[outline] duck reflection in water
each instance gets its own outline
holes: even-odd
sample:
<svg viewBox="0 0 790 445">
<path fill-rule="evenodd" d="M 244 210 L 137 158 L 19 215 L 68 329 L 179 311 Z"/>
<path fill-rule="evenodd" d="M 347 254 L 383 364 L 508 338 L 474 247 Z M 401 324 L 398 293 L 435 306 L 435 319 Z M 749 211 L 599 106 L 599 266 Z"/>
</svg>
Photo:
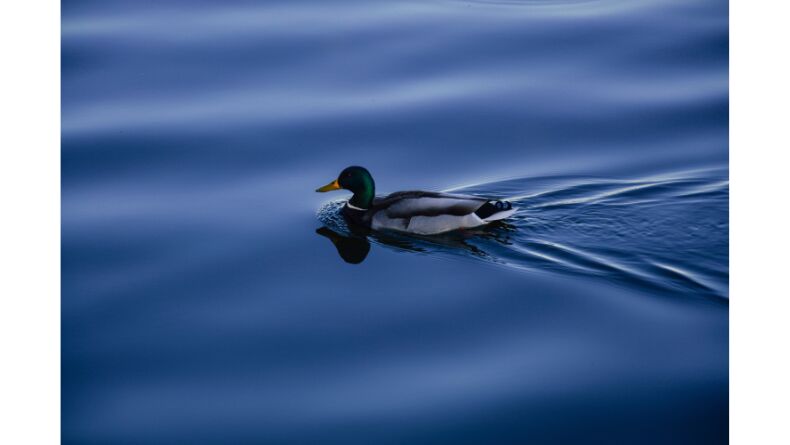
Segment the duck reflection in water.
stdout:
<svg viewBox="0 0 790 445">
<path fill-rule="evenodd" d="M 348 233 L 341 233 L 326 226 L 317 229 L 316 233 L 330 240 L 337 250 L 340 257 L 346 262 L 352 264 L 359 264 L 365 260 L 370 251 L 371 245 L 370 241 L 401 251 L 405 251 L 417 253 L 446 252 L 469 255 L 485 258 L 492 258 L 489 254 L 477 245 L 469 243 L 473 239 L 493 241 L 500 244 L 510 244 L 509 233 L 515 230 L 512 225 L 502 222 L 498 222 L 484 228 L 472 230 L 461 230 L 445 234 L 428 236 L 408 235 L 378 231 L 346 221 Z"/>
<path fill-rule="evenodd" d="M 350 236 L 345 236 L 324 226 L 316 230 L 316 233 L 329 239 L 336 248 L 341 258 L 348 263 L 353 264 L 360 264 L 367 256 L 371 247 L 366 234 L 361 235 L 352 233 Z"/>
</svg>

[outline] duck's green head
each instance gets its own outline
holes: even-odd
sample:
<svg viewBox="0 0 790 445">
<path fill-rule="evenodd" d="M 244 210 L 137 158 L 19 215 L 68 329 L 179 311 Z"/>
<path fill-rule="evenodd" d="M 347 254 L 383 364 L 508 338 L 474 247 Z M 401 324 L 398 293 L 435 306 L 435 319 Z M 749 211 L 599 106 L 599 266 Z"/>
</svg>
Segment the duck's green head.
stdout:
<svg viewBox="0 0 790 445">
<path fill-rule="evenodd" d="M 355 195 L 348 201 L 354 206 L 365 209 L 369 208 L 375 195 L 375 184 L 371 175 L 366 168 L 356 166 L 352 166 L 343 170 L 340 174 L 337 179 L 322 187 L 315 190 L 318 192 L 326 192 L 334 190 L 343 189 L 351 191 Z"/>
</svg>

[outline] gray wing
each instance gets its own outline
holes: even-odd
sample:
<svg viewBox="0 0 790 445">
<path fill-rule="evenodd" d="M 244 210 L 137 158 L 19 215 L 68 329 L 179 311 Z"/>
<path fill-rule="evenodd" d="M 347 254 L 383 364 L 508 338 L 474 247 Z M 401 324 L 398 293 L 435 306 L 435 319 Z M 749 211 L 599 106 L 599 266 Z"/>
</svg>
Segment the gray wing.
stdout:
<svg viewBox="0 0 790 445">
<path fill-rule="evenodd" d="M 456 215 L 461 216 L 471 214 L 488 201 L 489 199 L 473 196 L 421 191 L 407 191 L 394 193 L 385 197 L 376 199 L 371 210 L 378 211 L 384 211 L 389 218 L 408 218 L 420 216 Z"/>
</svg>

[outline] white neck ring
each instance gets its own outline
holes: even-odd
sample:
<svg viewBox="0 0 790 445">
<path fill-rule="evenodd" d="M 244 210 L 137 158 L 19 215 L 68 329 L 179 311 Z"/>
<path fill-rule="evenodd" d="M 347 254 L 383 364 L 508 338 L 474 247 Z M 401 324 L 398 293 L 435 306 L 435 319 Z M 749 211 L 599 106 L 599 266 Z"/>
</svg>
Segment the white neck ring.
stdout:
<svg viewBox="0 0 790 445">
<path fill-rule="evenodd" d="M 349 202 L 346 202 L 346 206 L 347 206 L 352 209 L 360 211 L 367 211 L 367 209 L 357 207 L 353 205 Z"/>
</svg>

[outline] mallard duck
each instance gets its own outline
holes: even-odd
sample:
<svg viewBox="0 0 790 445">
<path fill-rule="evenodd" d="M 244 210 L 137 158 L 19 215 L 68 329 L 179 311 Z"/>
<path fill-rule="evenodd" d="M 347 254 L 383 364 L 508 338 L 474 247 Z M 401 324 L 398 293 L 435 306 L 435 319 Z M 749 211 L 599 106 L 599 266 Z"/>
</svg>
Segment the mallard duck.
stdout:
<svg viewBox="0 0 790 445">
<path fill-rule="evenodd" d="M 376 197 L 374 180 L 366 168 L 356 166 L 352 166 L 343 170 L 335 180 L 315 191 L 322 192 L 343 189 L 351 191 L 354 195 L 343 205 L 342 214 L 352 222 L 377 230 L 386 229 L 423 235 L 431 235 L 459 229 L 478 227 L 510 216 L 517 211 L 509 202 L 473 196 L 424 191 L 408 191 L 396 192 L 384 197 Z"/>
</svg>

